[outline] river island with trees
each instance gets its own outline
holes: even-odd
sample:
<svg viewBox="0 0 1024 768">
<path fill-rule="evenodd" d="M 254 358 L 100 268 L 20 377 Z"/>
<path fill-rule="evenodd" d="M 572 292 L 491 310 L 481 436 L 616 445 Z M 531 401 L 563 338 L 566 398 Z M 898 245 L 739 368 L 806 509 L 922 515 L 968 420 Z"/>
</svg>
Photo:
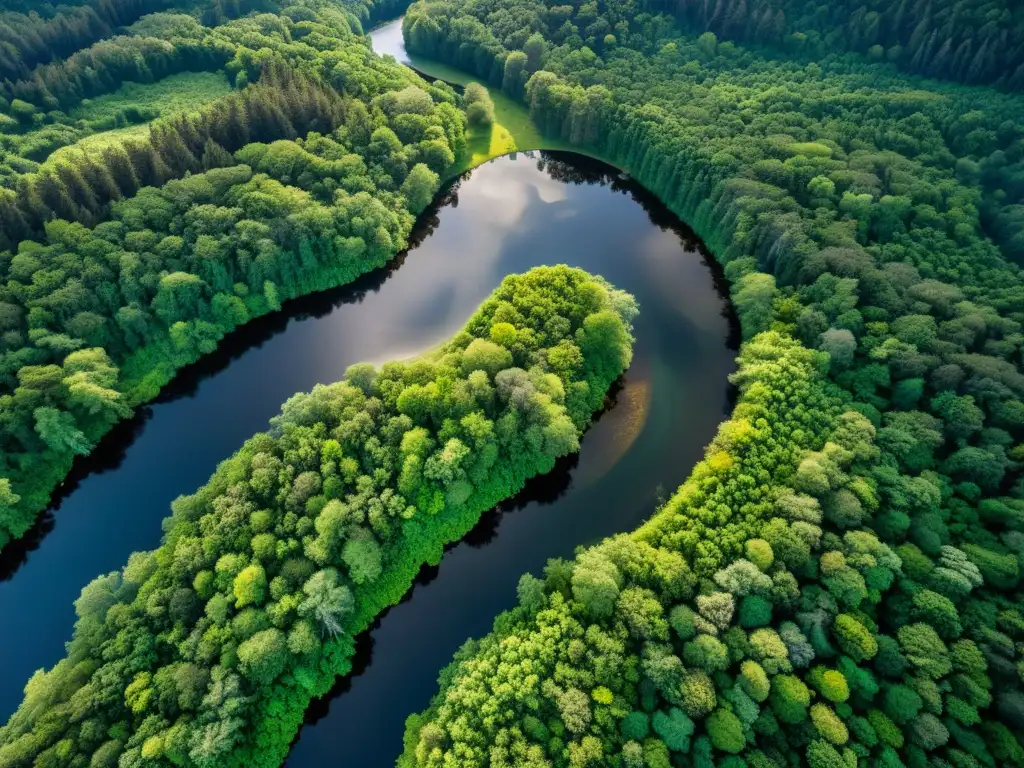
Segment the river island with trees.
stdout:
<svg viewBox="0 0 1024 768">
<path fill-rule="evenodd" d="M 1009 0 L 808 3 L 804 0 L 598 0 L 560 4 L 551 0 L 83 2 L 38 9 L 6 0 L 0 37 L 0 545 L 25 535 L 77 458 L 235 329 L 297 297 L 348 283 L 395 258 L 447 179 L 510 150 L 569 148 L 606 161 L 644 186 L 703 239 L 726 285 L 743 336 L 732 377 L 736 402 L 686 481 L 668 490 L 643 523 L 521 576 L 515 605 L 454 654 L 430 703 L 397 701 L 409 713 L 404 742 L 378 746 L 382 761 L 406 768 L 502 767 L 959 768 L 1024 765 L 1024 176 L 1024 16 Z M 0 766 L 274 766 L 282 764 L 309 703 L 350 670 L 357 637 L 489 509 L 572 452 L 631 360 L 636 300 L 604 279 L 566 265 L 509 276 L 451 339 L 402 362 L 353 365 L 342 380 L 296 395 L 198 490 L 175 501 L 159 542 L 83 588 L 65 660 L 29 679 L 20 708 L 0 730 Z M 401 33 L 416 70 L 374 53 L 364 30 L 405 12 Z"/>
</svg>

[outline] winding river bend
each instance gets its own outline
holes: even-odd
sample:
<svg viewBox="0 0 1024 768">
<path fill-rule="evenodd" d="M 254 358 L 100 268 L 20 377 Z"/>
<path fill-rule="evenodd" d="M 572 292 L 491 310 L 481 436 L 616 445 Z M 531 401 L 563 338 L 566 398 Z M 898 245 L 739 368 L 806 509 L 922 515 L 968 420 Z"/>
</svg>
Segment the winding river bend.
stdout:
<svg viewBox="0 0 1024 768">
<path fill-rule="evenodd" d="M 390 768 L 400 748 L 405 716 L 424 708 L 435 690 L 437 674 L 466 639 L 487 633 L 496 613 L 515 605 L 515 587 L 522 572 L 539 573 L 550 557 L 571 557 L 576 547 L 635 527 L 686 478 L 729 407 L 726 377 L 733 369 L 735 341 L 728 306 L 691 233 L 673 215 L 632 182 L 623 182 L 611 167 L 567 153 L 540 153 L 501 158 L 473 171 L 458 191 L 458 207 L 443 209 L 437 229 L 391 280 L 396 280 L 429 251 L 455 249 L 440 258 L 453 275 L 444 279 L 456 304 L 463 289 L 487 293 L 505 275 L 545 263 L 568 263 L 602 275 L 639 298 L 641 313 L 635 324 L 635 358 L 610 406 L 584 438 L 580 455 L 561 462 L 553 474 L 534 480 L 520 496 L 486 516 L 464 541 L 449 550 L 438 569 L 426 569 L 405 602 L 387 612 L 360 645 L 354 672 L 327 699 L 314 703 L 287 764 L 291 768 L 311 768 L 338 763 L 338 754 L 345 754 L 345 766 Z"/>
<path fill-rule="evenodd" d="M 372 30 L 369 34 L 375 52 L 381 55 L 391 55 L 400 63 L 409 66 L 415 65 L 406 49 L 402 29 L 404 16 L 400 18 L 381 24 Z"/>
<path fill-rule="evenodd" d="M 734 330 L 722 292 L 692 235 L 671 214 L 611 168 L 570 154 L 521 154 L 489 162 L 450 187 L 418 224 L 415 244 L 390 266 L 348 287 L 299 300 L 235 333 L 210 357 L 183 372 L 161 397 L 109 437 L 81 467 L 27 544 L 9 551 L 0 562 L 0 659 L 0 720 L 16 709 L 25 682 L 35 669 L 56 663 L 73 628 L 73 601 L 88 580 L 121 566 L 132 551 L 155 546 L 172 498 L 197 488 L 250 435 L 262 429 L 292 393 L 339 379 L 350 363 L 407 358 L 451 336 L 505 275 L 543 264 L 567 263 L 600 274 L 636 295 L 641 305 L 634 362 L 607 410 L 585 437 L 580 455 L 561 462 L 555 472 L 530 484 L 521 496 L 487 515 L 467 538 L 447 552 L 439 568 L 426 569 L 405 602 L 387 612 L 361 643 L 355 671 L 325 700 L 314 703 L 288 763 L 292 768 L 336 763 L 341 744 L 349 766 L 392 766 L 406 714 L 423 708 L 436 687 L 436 674 L 465 639 L 486 633 L 495 614 L 515 603 L 515 585 L 523 571 L 539 572 L 549 557 L 571 556 L 575 547 L 636 526 L 685 478 L 729 406 L 726 378 L 733 367 Z"/>
</svg>

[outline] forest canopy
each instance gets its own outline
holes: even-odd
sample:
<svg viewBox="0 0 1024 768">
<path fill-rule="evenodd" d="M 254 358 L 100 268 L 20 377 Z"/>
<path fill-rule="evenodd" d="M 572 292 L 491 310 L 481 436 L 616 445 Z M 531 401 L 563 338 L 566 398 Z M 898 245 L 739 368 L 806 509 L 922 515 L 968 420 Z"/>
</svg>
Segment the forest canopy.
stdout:
<svg viewBox="0 0 1024 768">
<path fill-rule="evenodd" d="M 845 0 L 825 4 L 804 0 L 730 0 L 708 4 L 699 0 L 646 0 L 646 9 L 674 13 L 691 32 L 699 33 L 710 31 L 725 39 L 780 48 L 792 55 L 819 58 L 837 50 L 855 51 L 874 61 L 890 61 L 909 72 L 968 83 L 987 84 L 1018 92 L 1024 91 L 1024 54 L 1019 44 L 1024 37 L 1024 7 L 1000 0 L 953 0 L 949 2 L 930 2 L 926 0 L 900 0 L 885 3 Z"/>
<path fill-rule="evenodd" d="M 496 618 L 491 635 L 467 642 L 440 676 L 436 699 L 408 720 L 400 768 L 690 768 L 856 768 L 991 768 L 1024 765 L 1024 157 L 1022 9 L 1006 0 L 809 1 L 805 0 L 424 0 L 410 7 L 402 26 L 409 51 L 453 65 L 522 105 L 546 136 L 606 159 L 640 181 L 701 234 L 722 267 L 742 329 L 737 406 L 690 477 L 644 525 L 521 578 L 516 608 Z M 348 281 L 391 258 L 467 147 L 467 129 L 494 122 L 494 102 L 483 86 L 458 93 L 371 53 L 362 25 L 401 9 L 404 0 L 175 3 L 150 0 L 93 0 L 38 9 L 8 0 L 0 32 L 0 544 L 24 532 L 77 455 L 233 328 L 295 296 Z M 23 705 L 0 732 L 2 766 L 278 765 L 309 701 L 349 669 L 354 637 L 489 506 L 573 449 L 611 382 L 628 366 L 634 302 L 598 278 L 560 266 L 509 278 L 448 345 L 417 361 L 351 368 L 344 381 L 296 396 L 195 494 L 175 501 L 160 547 L 88 585 L 76 605 L 78 623 L 65 660 L 29 680 Z M 115 104 L 129 89 L 194 75 L 217 77 L 219 92 L 185 110 Z"/>
<path fill-rule="evenodd" d="M 450 87 L 428 85 L 410 71 L 374 56 L 350 16 L 330 7 L 319 16 L 296 9 L 291 17 L 265 14 L 234 21 L 210 31 L 188 16 L 155 13 L 138 22 L 147 31 L 202 38 L 198 45 L 235 76 L 236 89 L 196 111 L 158 119 L 143 136 L 89 155 L 71 154 L 11 181 L 17 191 L 0 190 L 0 218 L 15 224 L 0 229 L 14 247 L 0 255 L 0 545 L 25 533 L 76 456 L 88 453 L 110 426 L 157 393 L 179 368 L 212 351 L 224 335 L 251 318 L 278 309 L 283 300 L 346 283 L 388 261 L 405 246 L 416 215 L 427 206 L 464 147 L 466 120 Z M 60 65 L 95 84 L 98 70 L 72 59 Z M 204 62 L 177 36 L 182 62 Z M 120 79 L 103 78 L 104 87 L 120 87 Z"/>
<path fill-rule="evenodd" d="M 462 537 L 488 508 L 519 491 L 528 478 L 552 469 L 556 459 L 578 450 L 580 436 L 631 359 L 631 322 L 638 310 L 631 296 L 576 268 L 546 267 L 507 277 L 456 336 L 433 353 L 409 362 L 351 366 L 343 381 L 291 397 L 266 433 L 253 437 L 194 494 L 176 499 L 159 549 L 132 555 L 124 568 L 93 580 L 76 603 L 77 622 L 66 659 L 28 681 L 24 703 L 0 731 L 0 764 L 11 767 L 63 763 L 77 765 L 277 766 L 284 758 L 311 698 L 327 692 L 337 676 L 349 672 L 356 634 L 366 629 L 379 613 L 402 598 L 423 564 L 439 562 L 444 545 Z"/>
<path fill-rule="evenodd" d="M 689 766 L 958 768 L 1024 764 L 1024 479 L 1024 379 L 1022 367 L 1024 296 L 1015 223 L 1022 200 L 1011 170 L 1024 146 L 1022 102 L 995 89 L 923 79 L 907 71 L 1014 88 L 1012 69 L 987 69 L 988 49 L 1019 48 L 1008 4 L 899 2 L 858 13 L 859 2 L 588 3 L 564 6 L 532 1 L 427 0 L 411 6 L 403 26 L 409 50 L 462 67 L 525 104 L 542 130 L 626 169 L 696 228 L 724 267 L 745 339 L 736 376 L 740 402 L 690 478 L 645 526 L 522 577 L 517 608 L 498 617 L 490 636 L 468 642 L 439 677 L 440 691 L 426 711 L 409 717 L 400 767 L 487 766 L 661 768 Z M 984 50 L 977 65 L 942 67 L 919 50 Z M 843 35 L 854 52 L 868 39 L 891 50 L 841 53 Z M 911 56 L 892 49 L 914 28 Z M 873 38 L 847 33 L 877 23 Z"/>
</svg>

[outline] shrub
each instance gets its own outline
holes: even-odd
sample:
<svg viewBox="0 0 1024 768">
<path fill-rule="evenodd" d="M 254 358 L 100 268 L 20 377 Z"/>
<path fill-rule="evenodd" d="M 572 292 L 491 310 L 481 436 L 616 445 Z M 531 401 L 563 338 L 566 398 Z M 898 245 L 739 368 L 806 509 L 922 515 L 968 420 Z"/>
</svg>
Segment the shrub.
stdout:
<svg viewBox="0 0 1024 768">
<path fill-rule="evenodd" d="M 687 674 L 683 680 L 680 689 L 680 694 L 683 707 L 688 715 L 695 719 L 703 717 L 715 708 L 717 701 L 714 684 L 710 678 L 703 672 L 695 671 Z"/>
<path fill-rule="evenodd" d="M 833 710 L 823 703 L 815 703 L 810 708 L 810 718 L 819 735 L 833 745 L 843 745 L 849 740 L 849 734 L 847 728 Z"/>
<path fill-rule="evenodd" d="M 798 678 L 792 675 L 782 674 L 774 677 L 771 682 L 770 704 L 777 717 L 785 723 L 794 724 L 802 722 L 807 717 L 807 708 L 810 702 L 810 692 L 806 685 Z"/>
<path fill-rule="evenodd" d="M 850 692 L 846 677 L 839 671 L 816 666 L 808 677 L 808 681 L 823 697 L 832 702 L 837 703 L 845 702 L 849 698 Z"/>
<path fill-rule="evenodd" d="M 742 663 L 741 668 L 740 681 L 745 692 L 756 702 L 762 702 L 767 699 L 770 692 L 770 684 L 764 669 L 756 662 L 748 660 Z"/>
<path fill-rule="evenodd" d="M 767 572 L 774 562 L 774 555 L 772 547 L 769 542 L 758 538 L 746 540 L 744 545 L 745 557 L 761 570 Z"/>
<path fill-rule="evenodd" d="M 808 746 L 806 755 L 808 765 L 812 768 L 849 768 L 849 766 L 843 758 L 832 745 L 825 741 L 818 739 L 812 741 Z"/>
<path fill-rule="evenodd" d="M 765 626 L 771 622 L 772 614 L 772 603 L 758 595 L 747 595 L 741 602 L 739 614 L 739 624 L 745 628 L 753 628 Z"/>
<path fill-rule="evenodd" d="M 695 729 L 694 721 L 678 708 L 673 707 L 666 713 L 660 710 L 655 713 L 653 719 L 653 729 L 671 751 L 683 753 L 688 752 L 690 748 L 690 739 Z"/>
<path fill-rule="evenodd" d="M 629 741 L 642 742 L 648 735 L 650 728 L 649 716 L 645 712 L 632 711 L 620 723 L 620 731 L 624 740 Z"/>
<path fill-rule="evenodd" d="M 844 652 L 856 661 L 865 661 L 874 657 L 878 650 L 877 641 L 870 631 L 854 617 L 848 614 L 840 614 L 835 618 L 834 629 L 837 641 Z"/>
<path fill-rule="evenodd" d="M 737 754 L 744 749 L 746 743 L 741 722 L 732 712 L 724 709 L 717 709 L 709 716 L 706 724 L 708 735 L 714 747 L 722 751 Z"/>
</svg>

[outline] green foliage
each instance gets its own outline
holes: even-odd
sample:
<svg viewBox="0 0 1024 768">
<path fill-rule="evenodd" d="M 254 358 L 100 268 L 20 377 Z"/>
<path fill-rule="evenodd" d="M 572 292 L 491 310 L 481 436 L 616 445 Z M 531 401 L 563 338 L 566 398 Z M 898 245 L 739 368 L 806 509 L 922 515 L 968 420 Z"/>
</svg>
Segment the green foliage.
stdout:
<svg viewBox="0 0 1024 768">
<path fill-rule="evenodd" d="M 405 68 L 377 59 L 341 16 L 312 10 L 304 22 L 282 17 L 272 24 L 242 18 L 210 30 L 190 18 L 150 19 L 144 28 L 158 37 L 123 35 L 12 85 L 28 101 L 79 99 L 71 117 L 96 129 L 138 92 L 137 109 L 168 111 L 138 137 L 99 150 L 59 152 L 36 171 L 3 176 L 3 156 L 14 140 L 28 142 L 34 133 L 0 134 L 0 184 L 18 189 L 15 195 L 0 189 L 0 250 L 0 272 L 0 474 L 19 498 L 0 518 L 0 545 L 23 534 L 78 455 L 88 453 L 107 430 L 138 404 L 154 397 L 179 368 L 212 351 L 225 334 L 252 318 L 280 308 L 283 300 L 348 282 L 387 261 L 405 246 L 416 215 L 428 205 L 465 142 L 465 122 L 450 88 L 429 86 Z M 249 73 L 253 84 L 232 94 L 224 84 L 224 74 L 176 75 L 146 86 L 127 85 L 112 93 L 135 66 L 147 68 L 143 81 L 172 73 L 180 60 L 184 65 Z M 203 107 L 212 78 L 224 92 Z M 184 100 L 193 112 L 187 120 L 174 114 Z M 76 78 L 85 78 L 89 86 L 71 87 Z"/>
<path fill-rule="evenodd" d="M 271 628 L 256 633 L 238 646 L 238 657 L 241 672 L 250 680 L 260 686 L 267 686 L 283 671 L 288 661 L 288 649 L 284 634 L 276 628 Z"/>
<path fill-rule="evenodd" d="M 424 163 L 418 163 L 410 171 L 402 185 L 401 192 L 405 197 L 412 212 L 418 213 L 425 209 L 436 193 L 439 186 L 439 176 Z"/>
<path fill-rule="evenodd" d="M 267 584 L 266 576 L 262 567 L 254 564 L 246 567 L 238 573 L 233 582 L 233 593 L 235 597 L 235 608 L 242 608 L 249 605 L 260 605 L 264 600 Z"/>
<path fill-rule="evenodd" d="M 841 614 L 836 617 L 834 630 L 838 641 L 843 651 L 855 661 L 862 661 L 872 658 L 877 652 L 877 641 L 868 629 L 854 617 L 848 614 Z"/>
<path fill-rule="evenodd" d="M 135 763 L 173 754 L 176 766 L 272 766 L 284 759 L 310 698 L 323 694 L 350 668 L 355 636 L 406 593 L 424 563 L 438 563 L 445 544 L 465 534 L 486 511 L 579 446 L 579 438 L 631 356 L 630 320 L 637 314 L 633 298 L 578 269 L 547 266 L 506 278 L 453 339 L 419 360 L 351 368 L 343 381 L 289 398 L 267 433 L 255 435 L 194 494 L 174 501 L 159 550 L 134 555 L 124 569 L 92 582 L 75 605 L 79 620 L 65 660 L 30 681 L 23 704 L 0 733 L 0 764 L 21 765 L 60 751 L 77 765 L 101 760 Z M 611 723 L 619 688 L 580 680 L 550 691 L 563 732 L 582 739 L 572 750 L 585 757 L 602 747 L 586 733 L 593 722 Z M 622 589 L 620 601 L 640 635 L 665 640 L 669 633 L 660 605 L 649 589 Z M 72 390 L 91 381 L 90 397 L 103 397 L 93 377 L 102 357 L 78 352 L 68 356 Z M 549 351 L 578 339 L 583 355 L 579 368 L 558 374 L 546 368 Z M 673 744 L 683 744 L 695 725 L 676 709 L 655 722 Z M 639 742 L 649 736 L 648 715 L 638 711 L 622 722 L 623 734 Z M 191 293 L 187 279 L 184 289 L 172 288 L 164 309 L 178 312 Z M 509 347 L 498 346 L 491 330 L 504 322 L 514 325 Z M 683 576 L 678 563 L 667 560 L 659 577 L 671 581 Z M 536 719 L 527 725 L 527 734 L 557 730 Z M 617 566 L 593 561 L 593 571 L 608 574 Z M 526 600 L 539 598 L 528 582 L 521 593 Z M 655 756 L 666 747 L 660 742 L 643 748 Z M 17 503 L 5 482 L 3 503 Z M 537 609 L 556 599 L 540 593 Z"/>
<path fill-rule="evenodd" d="M 620 722 L 620 729 L 623 739 L 627 741 L 641 742 L 646 738 L 650 731 L 650 717 L 644 712 L 632 711 Z"/>
<path fill-rule="evenodd" d="M 744 738 L 742 725 L 738 718 L 731 712 L 725 709 L 718 709 L 707 718 L 707 731 L 713 745 L 716 749 L 732 754 L 736 754 L 742 751 L 746 743 Z"/>
<path fill-rule="evenodd" d="M 744 691 L 756 702 L 762 702 L 769 696 L 770 690 L 769 679 L 761 666 L 755 661 L 747 660 L 742 663 L 740 681 Z"/>
<path fill-rule="evenodd" d="M 772 549 L 771 544 L 763 539 L 748 539 L 744 545 L 746 559 L 752 562 L 761 570 L 765 572 L 769 571 L 774 561 L 774 553 Z"/>
<path fill-rule="evenodd" d="M 819 735 L 833 745 L 843 745 L 848 741 L 849 735 L 847 728 L 842 721 L 830 707 L 821 703 L 811 705 L 810 712 L 810 718 L 813 725 Z"/>
<path fill-rule="evenodd" d="M 772 678 L 770 701 L 773 711 L 782 722 L 793 724 L 802 722 L 806 717 L 806 711 L 810 701 L 810 693 L 806 685 L 797 677 L 790 675 L 780 675 Z"/>
<path fill-rule="evenodd" d="M 741 325 L 747 338 L 768 329 L 772 319 L 772 303 L 775 290 L 775 281 L 772 276 L 761 273 L 752 273 L 742 277 L 737 284 L 737 288 L 733 295 L 733 303 L 740 317 Z"/>
<path fill-rule="evenodd" d="M 675 633 L 681 640 L 685 641 L 690 639 L 696 634 L 696 613 L 688 606 L 681 604 L 673 607 L 669 614 L 669 621 L 672 628 Z"/>
<path fill-rule="evenodd" d="M 743 628 L 755 628 L 765 626 L 771 622 L 772 614 L 772 605 L 770 601 L 758 595 L 746 595 L 740 604 L 739 623 Z"/>
<path fill-rule="evenodd" d="M 804 760 L 815 766 L 992 765 L 992 750 L 1010 751 L 998 728 L 982 731 L 985 718 L 1016 724 L 1019 653 L 997 616 L 1020 598 L 1020 518 L 997 505 L 1022 503 L 1019 474 L 1020 403 L 1021 273 L 1003 259 L 1024 252 L 1012 243 L 1024 188 L 1008 185 L 1003 163 L 1024 134 L 1020 103 L 990 91 L 934 84 L 900 75 L 886 64 L 830 56 L 810 64 L 799 56 L 848 44 L 838 28 L 860 30 L 889 13 L 888 46 L 912 36 L 916 55 L 865 46 L 873 57 L 924 70 L 928 34 L 943 48 L 932 11 L 909 2 L 871 10 L 854 1 L 800 16 L 807 4 L 765 2 L 681 3 L 672 8 L 647 2 L 557 7 L 521 0 L 497 10 L 473 0 L 416 3 L 405 18 L 406 39 L 413 50 L 460 66 L 525 103 L 546 133 L 612 161 L 643 183 L 700 232 L 723 265 L 743 330 L 739 405 L 689 479 L 633 540 L 679 558 L 698 579 L 697 594 L 671 596 L 633 565 L 610 557 L 611 542 L 583 552 L 589 591 L 535 619 L 513 611 L 452 674 L 423 718 L 444 733 L 430 759 L 406 751 L 399 765 L 435 768 L 455 759 L 485 764 L 491 744 L 525 755 L 516 735 L 519 712 L 549 707 L 523 675 L 504 679 L 500 690 L 488 688 L 483 671 L 530 661 L 542 687 L 547 677 L 605 675 L 601 683 L 647 713 L 677 706 L 709 734 L 690 744 L 693 765 L 725 764 L 733 747 L 748 766 Z M 552 627 L 575 623 L 626 638 L 641 679 L 616 681 L 603 657 L 585 657 L 552 639 Z M 671 648 L 636 633 L 632 606 L 612 601 L 635 587 L 654 590 L 669 616 Z M 964 637 L 989 649 L 984 659 L 1004 671 L 995 674 L 965 646 L 956 646 L 971 674 L 957 672 L 952 646 Z M 647 754 L 620 741 L 620 733 L 600 730 L 607 755 Z M 542 56 L 526 57 L 522 29 L 540 30 Z M 794 359 L 790 341 L 800 343 L 807 370 L 777 377 Z M 980 29 L 976 2 L 958 4 L 968 30 Z M 735 46 L 730 39 L 782 45 L 787 55 Z M 562 744 L 535 744 L 555 766 L 568 754 Z M 460 701 L 495 702 L 486 723 Z M 804 28 L 833 33 L 828 43 L 788 26 L 792 12 Z M 980 61 L 974 76 L 1010 78 Z M 413 728 L 406 742 L 422 743 Z"/>
<path fill-rule="evenodd" d="M 642 182 L 698 230 L 722 264 L 742 326 L 737 407 L 685 484 L 640 530 L 604 542 L 520 585 L 521 603 L 444 673 L 441 694 L 409 724 L 401 768 L 459 765 L 773 765 L 988 766 L 1021 763 L 1024 703 L 1021 692 L 1024 390 L 1021 271 L 1006 261 L 1024 256 L 1024 108 L 1015 96 L 916 78 L 908 71 L 1016 90 L 1023 84 L 1017 7 L 998 0 L 877 4 L 758 0 L 664 3 L 418 2 L 405 18 L 409 48 L 455 65 L 524 104 L 548 136 L 605 157 Z M 118 372 L 152 371 L 124 354 L 159 343 L 192 356 L 213 347 L 221 329 L 274 306 L 297 290 L 291 273 L 243 275 L 220 237 L 244 222 L 218 209 L 243 209 L 247 248 L 266 239 L 259 225 L 327 207 L 337 221 L 352 221 L 361 192 L 401 219 L 374 216 L 372 229 L 325 236 L 349 261 L 401 247 L 403 227 L 465 144 L 464 123 L 487 121 L 487 103 L 475 87 L 461 101 L 450 91 L 379 71 L 359 51 L 334 59 L 347 37 L 311 10 L 315 32 L 287 16 L 288 37 L 233 21 L 215 34 L 240 92 L 199 113 L 193 138 L 172 124 L 153 126 L 150 147 L 52 174 L 10 167 L 28 194 L 4 197 L 0 218 L 13 250 L 0 260 L 7 279 L 0 305 L 8 391 L 23 393 L 0 433 L 22 455 L 81 449 L 137 400 L 118 398 Z M 436 415 L 448 381 L 466 381 L 464 396 L 553 397 L 544 373 L 575 384 L 537 410 L 549 418 L 525 443 L 546 457 L 572 450 L 600 394 L 582 380 L 610 381 L 624 366 L 624 314 L 594 307 L 538 361 L 523 327 L 539 297 L 470 329 L 460 362 L 387 388 L 395 376 L 357 371 L 344 397 L 384 399 L 403 437 L 356 450 L 340 436 L 326 452 L 341 487 L 376 496 L 373 506 L 328 491 L 322 464 L 280 473 L 285 454 L 255 448 L 245 481 L 263 495 L 239 519 L 250 519 L 273 500 L 280 515 L 253 527 L 246 551 L 203 563 L 189 504 L 181 504 L 174 559 L 187 578 L 166 601 L 168 615 L 190 617 L 189 586 L 202 593 L 204 631 L 186 645 L 216 685 L 223 717 L 182 746 L 179 731 L 85 729 L 41 677 L 30 684 L 21 719 L 60 701 L 41 732 L 9 725 L 3 750 L 62 761 L 76 745 L 62 729 L 85 730 L 102 761 L 154 759 L 160 752 L 212 764 L 240 738 L 229 713 L 252 708 L 253 679 L 274 668 L 280 623 L 290 662 L 348 658 L 343 630 L 369 617 L 362 594 L 393 594 L 389 539 L 465 505 L 495 465 L 470 465 L 489 443 L 518 435 L 523 424 Z M 157 279 L 131 286 L 140 300 L 89 305 L 69 281 L 55 304 L 35 281 L 91 231 L 49 224 L 46 243 L 14 243 L 40 231 L 51 214 L 93 224 L 118 195 L 240 162 L 250 171 L 185 213 L 174 195 L 139 194 L 99 228 L 92 247 L 161 259 Z M 87 84 L 83 57 L 16 86 L 0 131 L 18 138 L 48 125 L 45 88 L 59 105 Z M 115 700 L 136 720 L 153 710 L 164 675 L 143 666 L 117 676 Z M 80 638 L 119 620 L 121 585 L 105 583 L 80 601 Z M 289 403 L 278 441 L 338 415 L 315 400 Z M 284 121 L 253 121 L 251 135 L 216 136 L 215 123 L 241 130 L 232 108 L 256 115 L 260 99 L 280 108 Z M 39 502 L 8 470 L 0 501 L 5 518 Z M 299 235 L 274 252 L 338 259 Z M 129 42 L 91 52 L 97 64 L 149 47 Z M 250 38 L 296 68 L 257 66 Z M 165 603 L 140 591 L 126 573 L 125 600 Z M 266 573 L 268 596 L 256 597 L 253 555 Z M 127 259 L 107 283 L 121 285 L 138 263 Z M 294 685 L 319 691 L 316 674 L 298 672 Z M 438 558 L 440 550 L 424 543 L 415 562 Z M 337 41 L 308 52 L 307 39 Z M 209 271 L 190 270 L 193 253 Z M 262 731 L 252 743 L 279 743 Z M 388 473 L 387 499 L 376 471 Z"/>
<path fill-rule="evenodd" d="M 844 675 L 839 671 L 822 667 L 815 667 L 808 676 L 808 682 L 827 700 L 834 703 L 841 703 L 846 701 L 850 695 L 849 685 Z"/>
<path fill-rule="evenodd" d="M 654 731 L 670 750 L 674 752 L 687 753 L 690 748 L 690 741 L 695 729 L 695 724 L 687 715 L 678 708 L 672 707 L 666 712 L 659 710 L 654 714 L 653 721 Z"/>
<path fill-rule="evenodd" d="M 478 83 L 471 83 L 464 89 L 464 104 L 469 125 L 477 127 L 489 126 L 495 122 L 494 105 L 490 95 L 486 88 Z"/>
<path fill-rule="evenodd" d="M 808 745 L 806 756 L 807 764 L 813 768 L 850 768 L 849 764 L 845 761 L 840 753 L 830 744 L 826 741 L 819 739 L 815 739 Z"/>
</svg>

